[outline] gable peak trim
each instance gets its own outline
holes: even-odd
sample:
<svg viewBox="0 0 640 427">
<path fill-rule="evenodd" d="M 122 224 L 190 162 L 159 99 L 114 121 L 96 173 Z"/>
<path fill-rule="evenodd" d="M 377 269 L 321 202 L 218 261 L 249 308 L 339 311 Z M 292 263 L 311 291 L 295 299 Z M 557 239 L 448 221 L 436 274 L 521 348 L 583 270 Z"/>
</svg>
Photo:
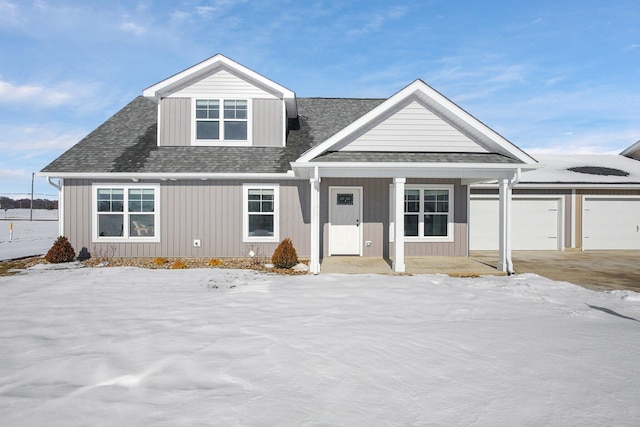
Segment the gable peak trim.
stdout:
<svg viewBox="0 0 640 427">
<path fill-rule="evenodd" d="M 143 96 L 159 99 L 167 96 L 180 88 L 182 83 L 186 83 L 193 79 L 215 73 L 221 69 L 225 69 L 238 76 L 243 77 L 260 85 L 279 95 L 286 102 L 288 117 L 297 117 L 296 96 L 294 92 L 266 77 L 238 63 L 222 54 L 219 53 L 201 62 L 171 76 L 143 90 Z"/>
<path fill-rule="evenodd" d="M 416 80 L 397 92 L 381 104 L 328 139 L 305 153 L 299 158 L 297 162 L 307 162 L 339 145 L 345 139 L 373 121 L 387 114 L 393 109 L 413 98 L 417 99 L 436 112 L 449 118 L 453 117 L 462 124 L 472 133 L 492 143 L 493 147 L 489 150 L 512 157 L 527 164 L 536 164 L 536 160 L 460 107 L 448 98 L 420 79 Z"/>
</svg>

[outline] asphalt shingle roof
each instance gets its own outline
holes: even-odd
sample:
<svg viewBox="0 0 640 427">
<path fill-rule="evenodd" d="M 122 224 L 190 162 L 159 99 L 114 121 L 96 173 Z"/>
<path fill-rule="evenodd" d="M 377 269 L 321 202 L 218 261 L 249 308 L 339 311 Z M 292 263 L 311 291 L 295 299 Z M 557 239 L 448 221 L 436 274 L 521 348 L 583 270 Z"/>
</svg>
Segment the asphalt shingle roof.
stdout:
<svg viewBox="0 0 640 427">
<path fill-rule="evenodd" d="M 157 105 L 154 100 L 139 96 L 74 146 L 44 168 L 43 172 L 78 173 L 107 173 L 111 172 L 132 173 L 282 173 L 290 170 L 290 164 L 308 150 L 324 141 L 382 103 L 385 99 L 301 98 L 297 100 L 299 115 L 298 128 L 289 131 L 286 147 L 157 146 Z M 328 152 L 313 160 L 320 162 L 343 162 L 347 161 L 364 162 L 447 162 L 512 163 L 517 161 L 497 154 L 437 153 Z"/>
<path fill-rule="evenodd" d="M 41 172 L 82 172 L 93 173 L 116 172 L 145 173 L 247 173 L 281 173 L 290 170 L 290 162 L 294 161 L 304 152 L 323 141 L 383 102 L 383 99 L 351 99 L 299 98 L 297 102 L 299 114 L 299 129 L 289 131 L 286 147 L 261 147 L 157 146 L 157 104 L 151 99 L 139 96 L 95 130 L 44 168 Z"/>
</svg>

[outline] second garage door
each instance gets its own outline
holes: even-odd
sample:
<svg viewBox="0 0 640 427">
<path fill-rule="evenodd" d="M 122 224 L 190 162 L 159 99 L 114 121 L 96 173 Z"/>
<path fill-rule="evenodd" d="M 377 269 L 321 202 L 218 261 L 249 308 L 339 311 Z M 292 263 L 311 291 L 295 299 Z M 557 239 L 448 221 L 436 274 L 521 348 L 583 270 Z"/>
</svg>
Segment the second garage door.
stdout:
<svg viewBox="0 0 640 427">
<path fill-rule="evenodd" d="M 640 198 L 634 197 L 627 197 L 585 196 L 583 204 L 583 250 L 612 249 L 625 250 L 632 249 L 640 249 Z"/>
<path fill-rule="evenodd" d="M 519 197 L 515 195 L 512 200 L 512 250 L 562 250 L 563 246 L 562 237 L 562 199 L 556 197 L 548 198 Z M 499 232 L 499 202 L 497 197 L 477 197 L 472 196 L 470 214 L 470 250 L 498 250 Z"/>
</svg>

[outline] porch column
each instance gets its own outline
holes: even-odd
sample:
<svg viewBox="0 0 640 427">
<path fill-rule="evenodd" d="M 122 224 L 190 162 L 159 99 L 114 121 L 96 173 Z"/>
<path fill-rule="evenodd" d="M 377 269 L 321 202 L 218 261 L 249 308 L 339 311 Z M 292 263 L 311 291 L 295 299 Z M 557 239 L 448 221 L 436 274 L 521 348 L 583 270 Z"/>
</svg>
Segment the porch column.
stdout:
<svg viewBox="0 0 640 427">
<path fill-rule="evenodd" d="M 394 272 L 405 272 L 404 241 L 404 195 L 406 178 L 393 178 L 395 198 L 394 202 L 395 224 L 394 228 L 395 250 L 395 255 L 392 267 Z"/>
<path fill-rule="evenodd" d="M 320 250 L 319 246 L 320 238 L 320 221 L 319 216 L 320 208 L 319 210 L 320 200 L 320 177 L 315 177 L 310 179 L 311 194 L 310 195 L 310 226 L 311 230 L 310 241 L 310 272 L 317 275 L 320 271 Z"/>
<path fill-rule="evenodd" d="M 499 182 L 499 258 L 497 266 L 498 270 L 511 274 L 514 273 L 511 256 L 511 212 L 512 190 L 508 179 L 501 179 Z"/>
</svg>

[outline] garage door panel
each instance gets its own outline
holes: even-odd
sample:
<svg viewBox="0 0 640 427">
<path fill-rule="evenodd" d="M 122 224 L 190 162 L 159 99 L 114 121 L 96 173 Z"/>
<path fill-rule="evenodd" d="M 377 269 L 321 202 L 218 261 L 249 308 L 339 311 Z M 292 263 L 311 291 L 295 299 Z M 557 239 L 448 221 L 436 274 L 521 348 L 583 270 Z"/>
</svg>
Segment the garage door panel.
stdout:
<svg viewBox="0 0 640 427">
<path fill-rule="evenodd" d="M 559 250 L 560 214 L 560 200 L 556 198 L 552 199 L 526 198 L 513 198 L 512 203 L 512 250 Z M 494 198 L 480 198 L 471 200 L 470 234 L 470 249 L 475 250 L 497 250 L 499 237 L 499 200 Z"/>
<path fill-rule="evenodd" d="M 640 249 L 640 198 L 619 198 L 585 197 L 583 205 L 583 248 L 587 250 L 608 249 L 613 250 Z"/>
</svg>

